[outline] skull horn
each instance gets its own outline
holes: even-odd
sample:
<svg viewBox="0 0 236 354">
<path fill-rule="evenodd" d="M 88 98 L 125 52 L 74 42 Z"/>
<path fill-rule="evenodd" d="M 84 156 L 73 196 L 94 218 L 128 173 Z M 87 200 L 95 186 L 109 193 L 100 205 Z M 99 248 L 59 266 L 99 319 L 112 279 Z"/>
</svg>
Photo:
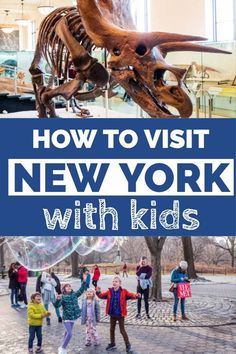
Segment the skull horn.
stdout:
<svg viewBox="0 0 236 354">
<path fill-rule="evenodd" d="M 152 48 L 156 46 L 158 46 L 162 44 L 176 42 L 182 42 L 197 41 L 201 41 L 206 40 L 206 38 L 201 36 L 184 35 L 182 34 L 163 32 L 151 32 L 143 34 L 146 42 L 147 47 Z"/>
<path fill-rule="evenodd" d="M 122 29 L 106 19 L 100 10 L 95 0 L 89 0 L 90 3 L 88 7 L 88 0 L 77 0 L 77 7 L 79 12 L 81 16 L 82 21 L 87 33 L 97 47 L 104 47 L 108 48 L 118 41 L 119 42 L 120 37 L 127 36 L 127 31 Z"/>
<path fill-rule="evenodd" d="M 83 24 L 88 34 L 93 41 L 96 46 L 109 48 L 120 43 L 126 43 L 125 37 L 131 43 L 137 44 L 143 42 L 150 49 L 160 44 L 169 42 L 173 42 L 196 41 L 206 40 L 205 37 L 198 36 L 184 35 L 173 33 L 159 32 L 155 32 L 143 33 L 131 30 L 124 29 L 120 27 L 112 22 L 106 19 L 104 15 L 99 8 L 97 0 L 90 0 L 90 6 L 88 6 L 88 0 L 77 0 L 77 6 L 82 18 Z"/>
<path fill-rule="evenodd" d="M 168 52 L 183 51 L 187 51 L 204 52 L 215 53 L 232 54 L 231 52 L 212 47 L 202 45 L 198 44 L 191 43 L 185 42 L 173 42 L 169 43 L 165 43 L 159 46 L 159 48 L 163 54 L 167 54 Z"/>
</svg>

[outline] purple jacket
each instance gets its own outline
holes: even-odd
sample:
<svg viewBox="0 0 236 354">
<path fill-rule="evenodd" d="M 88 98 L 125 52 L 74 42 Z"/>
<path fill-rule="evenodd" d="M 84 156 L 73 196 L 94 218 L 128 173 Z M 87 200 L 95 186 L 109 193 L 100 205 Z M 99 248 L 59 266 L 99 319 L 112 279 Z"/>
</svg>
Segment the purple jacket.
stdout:
<svg viewBox="0 0 236 354">
<path fill-rule="evenodd" d="M 147 266 L 137 266 L 136 270 L 136 274 L 138 277 L 143 273 L 145 273 L 146 274 L 145 279 L 150 279 L 152 275 L 152 266 L 151 268 L 148 264 Z"/>
</svg>

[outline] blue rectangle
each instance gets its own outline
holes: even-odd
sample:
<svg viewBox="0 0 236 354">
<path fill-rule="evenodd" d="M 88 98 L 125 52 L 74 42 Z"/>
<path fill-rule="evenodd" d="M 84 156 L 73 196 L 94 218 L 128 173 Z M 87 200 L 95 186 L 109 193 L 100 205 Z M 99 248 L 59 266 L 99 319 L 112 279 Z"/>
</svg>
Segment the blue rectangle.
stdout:
<svg viewBox="0 0 236 354">
<path fill-rule="evenodd" d="M 88 119 L 84 120 L 64 119 L 11 119 L 0 121 L 0 235 L 19 236 L 48 236 L 64 235 L 79 236 L 140 236 L 236 236 L 235 172 L 236 134 L 236 119 L 230 119 L 181 119 L 175 120 L 153 119 Z M 84 161 L 91 159 L 101 159 L 105 162 L 109 159 L 124 159 L 128 162 L 134 158 L 137 162 L 141 159 L 161 159 L 167 163 L 171 159 L 182 160 L 215 159 L 222 160 L 229 159 L 234 160 L 234 170 L 231 177 L 234 181 L 234 195 L 187 196 L 165 195 L 141 196 L 137 194 L 122 196 L 112 196 L 94 195 L 70 196 L 8 196 L 10 174 L 8 170 L 9 159 L 80 159 Z M 57 148 L 50 139 L 50 147 L 43 148 L 43 144 L 38 148 L 33 148 L 33 130 L 39 130 L 40 134 L 49 129 L 50 137 L 55 137 L 59 130 L 67 132 L 61 135 L 58 144 L 62 143 L 65 137 L 71 136 L 71 130 L 78 130 L 94 129 L 97 131 L 91 148 L 76 148 L 72 138 L 68 145 L 63 148 Z M 197 135 L 193 135 L 193 147 L 174 148 L 176 142 L 167 147 L 167 142 L 171 143 L 171 139 L 163 140 L 174 130 L 183 131 L 183 136 L 197 130 L 209 130 L 210 134 L 205 137 L 205 147 L 199 149 Z M 116 134 L 114 148 L 108 148 L 108 141 L 103 129 L 117 130 L 121 133 L 125 131 L 132 131 L 139 139 L 133 148 L 123 147 Z M 64 217 L 66 211 L 71 215 L 65 228 L 56 223 L 54 230 L 48 228 L 44 211 L 46 209 L 52 218 L 56 208 Z M 152 137 L 157 130 L 165 131 L 166 136 L 159 139 L 156 147 L 152 148 L 148 145 L 144 130 L 149 130 Z M 132 216 L 131 203 L 132 199 L 137 201 L 137 211 L 144 209 L 142 217 L 138 218 L 138 228 L 132 228 Z M 105 223 L 105 229 L 101 228 L 101 222 L 99 200 L 105 200 L 106 206 L 111 208 L 104 217 Z M 112 221 L 115 217 L 116 211 L 118 216 L 118 230 L 112 229 Z M 191 223 L 187 215 L 196 220 L 199 226 L 189 230 Z M 93 212 L 85 211 L 86 203 L 98 210 Z M 125 143 L 129 144 L 132 137 L 127 134 Z M 173 210 L 173 203 L 179 205 L 178 212 Z M 80 229 L 78 225 L 78 215 L 80 211 Z M 189 209 L 194 210 L 195 214 L 190 213 Z M 90 223 L 85 220 L 90 218 Z"/>
</svg>

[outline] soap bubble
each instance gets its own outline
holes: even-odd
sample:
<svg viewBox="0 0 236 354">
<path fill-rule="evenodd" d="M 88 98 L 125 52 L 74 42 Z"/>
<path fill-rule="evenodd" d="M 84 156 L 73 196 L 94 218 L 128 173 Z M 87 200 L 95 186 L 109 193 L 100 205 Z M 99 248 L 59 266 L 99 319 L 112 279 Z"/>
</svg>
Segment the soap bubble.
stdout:
<svg viewBox="0 0 236 354">
<path fill-rule="evenodd" d="M 52 266 L 61 261 L 70 255 L 76 248 L 80 241 L 80 237 L 56 237 L 34 236 L 25 237 L 19 236 L 15 237 L 8 241 L 8 245 L 13 254 L 14 258 L 23 265 L 27 268 L 34 271 L 39 270 L 45 269 Z"/>
<path fill-rule="evenodd" d="M 93 251 L 96 251 L 102 253 L 108 252 L 114 246 L 116 241 L 115 237 L 111 237 L 107 236 L 109 237 L 80 237 L 80 242 L 77 247 L 76 250 L 79 254 L 84 256 L 87 255 Z"/>
<path fill-rule="evenodd" d="M 72 252 L 76 250 L 80 255 L 84 256 L 94 251 L 101 252 L 101 253 L 109 251 L 115 244 L 115 237 L 89 237 L 81 236 L 83 237 L 65 236 L 53 236 L 49 237 L 43 236 L 31 236 L 27 237 L 19 236 L 8 238 L 6 242 L 8 245 L 15 259 L 28 269 L 34 271 L 39 271 L 53 266 L 71 255 Z"/>
</svg>

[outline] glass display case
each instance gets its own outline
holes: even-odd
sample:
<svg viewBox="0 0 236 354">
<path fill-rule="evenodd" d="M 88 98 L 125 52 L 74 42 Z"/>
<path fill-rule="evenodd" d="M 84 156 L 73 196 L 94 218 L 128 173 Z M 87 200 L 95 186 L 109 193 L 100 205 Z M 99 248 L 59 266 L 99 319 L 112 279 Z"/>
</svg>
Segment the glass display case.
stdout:
<svg viewBox="0 0 236 354">
<path fill-rule="evenodd" d="M 34 52 L 28 52 L 21 51 L 23 52 L 7 51 L 0 51 L 0 92 L 7 92 L 16 94 L 19 93 L 33 93 L 31 81 L 31 77 L 29 72 L 29 68 L 33 58 Z"/>
<path fill-rule="evenodd" d="M 231 52 L 233 54 L 200 53 L 187 52 L 169 53 L 166 60 L 171 64 L 178 67 L 182 67 L 187 70 L 184 81 L 188 90 L 190 91 L 195 110 L 195 117 L 236 117 L 236 42 L 226 42 L 222 43 L 203 43 L 217 48 Z M 167 81 L 174 81 L 174 78 L 167 75 Z"/>
<path fill-rule="evenodd" d="M 169 53 L 166 59 L 168 63 L 186 70 L 184 82 L 194 105 L 193 117 L 236 117 L 236 42 L 227 42 L 223 43 L 205 43 L 233 53 L 231 55 L 225 54 L 184 52 L 179 52 Z M 8 92 L 12 94 L 33 95 L 33 91 L 29 69 L 35 52 L 17 52 L 5 51 L 0 53 L 0 93 Z M 147 117 L 146 113 L 139 108 L 125 92 L 122 87 L 116 85 L 112 91 L 112 98 L 108 99 L 108 93 L 104 91 L 103 96 L 84 102 L 79 102 L 78 105 L 81 103 L 89 109 L 91 107 L 94 116 L 115 117 Z M 101 50 L 96 50 L 93 54 L 100 62 L 106 65 L 106 52 Z M 164 78 L 168 84 L 174 85 L 176 81 L 175 77 L 170 72 L 166 72 Z M 50 71 L 48 66 L 45 61 L 44 71 L 46 84 L 50 79 Z M 63 101 L 68 110 L 72 111 L 70 106 L 61 96 L 55 101 Z M 54 83 L 56 86 L 59 79 L 56 78 Z M 91 90 L 88 84 L 85 90 Z"/>
</svg>

